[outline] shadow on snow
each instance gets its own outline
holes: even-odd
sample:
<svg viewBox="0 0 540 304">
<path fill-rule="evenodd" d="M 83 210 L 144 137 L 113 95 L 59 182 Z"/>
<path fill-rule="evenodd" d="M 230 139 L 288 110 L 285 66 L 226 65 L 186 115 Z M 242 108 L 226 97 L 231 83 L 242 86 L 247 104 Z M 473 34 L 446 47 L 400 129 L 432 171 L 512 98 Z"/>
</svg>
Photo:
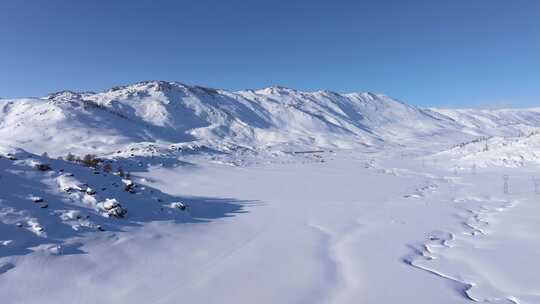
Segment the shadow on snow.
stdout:
<svg viewBox="0 0 540 304">
<path fill-rule="evenodd" d="M 133 227 L 139 227 L 149 222 L 160 221 L 169 221 L 180 224 L 210 222 L 221 218 L 230 217 L 247 212 L 246 207 L 256 204 L 256 202 L 237 200 L 229 198 L 218 198 L 169 195 L 155 188 L 147 186 L 137 186 L 135 193 L 125 192 L 119 176 L 103 173 L 97 174 L 92 170 L 66 161 L 46 159 L 30 154 L 25 155 L 31 159 L 51 164 L 52 171 L 42 173 L 33 167 L 0 157 L 0 275 L 14 267 L 9 258 L 34 252 L 38 248 L 61 248 L 61 254 L 82 254 L 82 239 L 94 233 L 102 233 L 121 232 Z M 108 198 L 116 198 L 127 211 L 125 218 L 104 217 L 96 207 L 75 199 L 60 189 L 55 183 L 61 174 L 59 169 L 73 174 L 79 180 L 98 192 L 95 196 L 98 202 Z M 74 211 L 80 214 L 80 218 L 72 219 L 61 218 L 66 211 Z M 172 202 L 182 202 L 188 206 L 186 211 L 169 207 Z M 38 223 L 44 230 L 41 234 L 32 229 L 32 223 Z M 43 203 L 32 202 L 31 196 L 43 198 Z M 81 221 L 92 225 L 80 225 Z M 46 203 L 47 208 L 40 208 Z"/>
</svg>

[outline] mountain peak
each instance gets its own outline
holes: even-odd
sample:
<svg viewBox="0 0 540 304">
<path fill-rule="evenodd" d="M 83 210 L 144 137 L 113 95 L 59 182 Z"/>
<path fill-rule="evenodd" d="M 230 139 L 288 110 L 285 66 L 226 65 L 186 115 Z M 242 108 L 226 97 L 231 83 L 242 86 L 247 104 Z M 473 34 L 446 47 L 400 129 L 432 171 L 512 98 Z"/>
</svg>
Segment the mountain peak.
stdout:
<svg viewBox="0 0 540 304">
<path fill-rule="evenodd" d="M 258 93 L 266 94 L 279 95 L 285 95 L 298 92 L 297 90 L 283 86 L 275 85 L 256 90 L 255 92 Z"/>
<path fill-rule="evenodd" d="M 122 86 L 116 86 L 109 89 L 104 92 L 114 92 L 122 90 L 137 91 L 143 91 L 141 90 L 164 92 L 169 91 L 176 87 L 177 88 L 184 88 L 188 86 L 182 83 L 174 81 L 174 82 L 165 81 L 157 80 L 150 80 L 146 81 L 142 81 L 130 85 Z"/>
<path fill-rule="evenodd" d="M 67 101 L 80 100 L 87 96 L 95 94 L 95 92 L 88 91 L 82 92 L 77 92 L 69 90 L 62 90 L 64 91 L 60 91 L 48 94 L 44 99 L 56 101 Z"/>
</svg>

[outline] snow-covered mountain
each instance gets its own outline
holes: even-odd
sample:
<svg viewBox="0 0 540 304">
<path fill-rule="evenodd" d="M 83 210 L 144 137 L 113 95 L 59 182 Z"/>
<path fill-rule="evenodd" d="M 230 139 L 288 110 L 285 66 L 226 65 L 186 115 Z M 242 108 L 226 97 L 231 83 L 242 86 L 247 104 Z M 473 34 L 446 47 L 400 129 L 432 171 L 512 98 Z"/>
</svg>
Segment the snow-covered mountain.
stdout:
<svg viewBox="0 0 540 304">
<path fill-rule="evenodd" d="M 423 109 L 411 106 L 381 94 L 365 93 L 340 94 L 328 91 L 305 92 L 281 87 L 271 87 L 259 90 L 229 91 L 184 85 L 178 82 L 150 81 L 110 89 L 100 93 L 87 92 L 79 93 L 64 91 L 41 98 L 11 99 L 0 100 L 0 141 L 39 154 L 45 151 L 52 155 L 64 155 L 70 152 L 81 154 L 90 152 L 103 155 L 114 153 L 129 153 L 142 147 L 172 147 L 194 149 L 204 147 L 220 151 L 274 148 L 289 150 L 305 148 L 351 148 L 365 146 L 400 145 L 468 140 L 487 135 L 518 135 L 522 132 L 530 132 L 540 126 L 540 110 L 455 110 Z"/>
<path fill-rule="evenodd" d="M 63 91 L 41 98 L 0 100 L 0 298 L 7 303 L 176 303 L 180 299 L 194 303 L 287 303 L 371 303 L 459 303 L 466 301 L 489 303 L 538 303 L 540 278 L 514 261 L 533 261 L 538 252 L 538 220 L 540 184 L 535 167 L 540 161 L 540 109 L 492 110 L 419 109 L 383 95 L 368 93 L 339 94 L 327 91 L 305 92 L 279 87 L 234 92 L 185 85 L 177 82 L 152 81 L 114 88 L 100 93 Z M 290 269 L 299 269 L 298 276 L 290 276 Z M 240 166 L 254 161 L 257 166 Z M 399 286 L 388 293 L 388 286 Z M 501 275 L 501 280 L 487 280 Z"/>
<path fill-rule="evenodd" d="M 124 149 L 129 144 L 146 142 L 161 143 L 197 143 L 211 146 L 219 150 L 233 146 L 256 148 L 283 145 L 335 148 L 347 148 L 364 145 L 376 145 L 386 141 L 397 142 L 444 132 L 450 128 L 459 129 L 460 125 L 439 113 L 410 106 L 383 95 L 367 93 L 340 94 L 327 91 L 305 92 L 279 87 L 233 92 L 186 85 L 176 82 L 150 81 L 122 87 L 116 87 L 100 93 L 77 93 L 66 91 L 53 94 L 43 98 L 0 100 L 0 138 L 7 143 L 36 153 L 65 154 L 70 151 L 79 152 L 91 151 L 102 154 Z"/>
</svg>

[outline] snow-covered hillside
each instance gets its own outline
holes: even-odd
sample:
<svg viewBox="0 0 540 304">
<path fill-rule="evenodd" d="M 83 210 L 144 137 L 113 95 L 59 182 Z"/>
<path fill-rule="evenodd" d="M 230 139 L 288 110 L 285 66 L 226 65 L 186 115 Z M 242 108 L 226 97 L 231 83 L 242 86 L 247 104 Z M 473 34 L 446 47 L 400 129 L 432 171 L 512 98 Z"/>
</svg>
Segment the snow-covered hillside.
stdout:
<svg viewBox="0 0 540 304">
<path fill-rule="evenodd" d="M 305 92 L 279 87 L 233 92 L 185 85 L 177 82 L 151 81 L 120 87 L 116 87 L 101 93 L 76 93 L 66 91 L 52 94 L 44 98 L 33 98 L 9 100 L 0 100 L 0 141 L 39 154 L 46 151 L 52 155 L 64 155 L 69 152 L 107 154 L 127 151 L 129 145 L 136 144 L 144 145 L 150 143 L 165 148 L 172 144 L 188 145 L 192 147 L 207 147 L 221 151 L 228 151 L 232 149 L 262 149 L 272 147 L 280 147 L 284 150 L 302 147 L 319 148 L 348 148 L 364 146 L 379 146 L 383 144 L 405 144 L 422 140 L 433 141 L 433 135 L 441 139 L 451 133 L 468 134 L 482 133 L 486 125 L 471 125 L 434 111 L 410 106 L 383 95 L 368 93 L 340 94 L 328 91 Z"/>
<path fill-rule="evenodd" d="M 129 174 L 130 163 L 124 163 L 95 160 L 96 165 L 92 167 L 79 160 L 69 161 L 53 159 L 29 153 L 19 149 L 0 146 L 0 258 L 21 255 L 37 251 L 52 255 L 80 253 L 79 247 L 82 239 L 94 238 L 93 234 L 103 231 L 121 231 L 151 222 L 162 221 L 171 221 L 180 223 L 199 222 L 240 211 L 242 207 L 237 204 L 221 202 L 212 199 L 172 196 L 151 187 L 142 185 Z M 15 266 L 8 260 L 0 263 L 0 274 Z"/>
<path fill-rule="evenodd" d="M 495 110 L 479 109 L 433 109 L 433 110 L 454 120 L 465 127 L 478 130 L 483 134 L 487 134 L 495 136 L 518 136 L 525 135 L 538 130 L 540 123 L 540 108 L 529 108 L 527 109 L 499 109 Z"/>
<path fill-rule="evenodd" d="M 540 156 L 540 109 L 476 110 L 421 109 L 380 94 L 364 93 L 339 94 L 327 91 L 306 92 L 280 87 L 232 92 L 186 85 L 176 82 L 150 81 L 94 93 L 59 92 L 43 98 L 0 100 L 0 300 L 1 304 L 38 303 L 264 303 L 498 303 L 531 304 L 540 302 L 540 276 L 533 270 L 537 266 L 540 180 L 537 175 Z"/>
<path fill-rule="evenodd" d="M 471 166 L 486 167 L 498 166 L 505 167 L 519 167 L 529 165 L 540 165 L 540 134 L 536 131 L 527 135 L 523 135 L 512 137 L 505 137 L 497 136 L 481 138 L 472 141 L 460 143 L 449 149 L 436 153 L 432 159 L 440 159 L 451 160 L 457 165 L 471 167 Z"/>
</svg>

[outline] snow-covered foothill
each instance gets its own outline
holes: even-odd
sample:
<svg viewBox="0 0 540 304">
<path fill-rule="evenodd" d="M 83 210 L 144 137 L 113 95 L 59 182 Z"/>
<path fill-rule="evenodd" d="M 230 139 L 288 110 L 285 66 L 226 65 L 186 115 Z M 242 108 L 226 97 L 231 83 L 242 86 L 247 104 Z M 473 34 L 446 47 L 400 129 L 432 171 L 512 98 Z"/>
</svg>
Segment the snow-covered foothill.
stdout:
<svg viewBox="0 0 540 304">
<path fill-rule="evenodd" d="M 22 150 L 0 145 L 0 205 L 0 240 L 6 244 L 10 244 L 8 252 L 0 250 L 0 260 L 6 257 L 11 265 L 17 265 L 10 258 L 35 252 L 34 246 L 56 244 L 70 248 L 72 242 L 78 243 L 102 231 L 117 231 L 155 221 L 168 221 L 189 222 L 198 221 L 192 215 L 204 219 L 207 215 L 202 212 L 195 212 L 191 214 L 171 213 L 164 211 L 164 207 L 183 198 L 166 194 L 148 185 L 138 188 L 136 196 L 124 190 L 124 184 L 133 185 L 133 182 L 116 175 L 103 172 L 94 174 L 104 168 L 88 168 L 77 162 L 45 158 Z M 36 170 L 35 163 L 46 163 L 50 164 L 50 170 L 44 171 Z M 73 246 L 72 250 L 65 249 L 63 253 L 78 252 Z M 186 199 L 197 202 L 197 198 Z M 6 150 L 10 157 L 6 159 Z M 113 163 L 115 167 L 119 164 Z"/>
<path fill-rule="evenodd" d="M 497 136 L 480 138 L 472 141 L 460 143 L 449 149 L 434 154 L 431 159 L 449 159 L 454 164 L 470 170 L 475 167 L 485 168 L 494 166 L 505 167 L 512 167 L 535 166 L 540 165 L 540 133 L 533 132 L 528 134 L 514 137 L 503 137 Z"/>
</svg>

